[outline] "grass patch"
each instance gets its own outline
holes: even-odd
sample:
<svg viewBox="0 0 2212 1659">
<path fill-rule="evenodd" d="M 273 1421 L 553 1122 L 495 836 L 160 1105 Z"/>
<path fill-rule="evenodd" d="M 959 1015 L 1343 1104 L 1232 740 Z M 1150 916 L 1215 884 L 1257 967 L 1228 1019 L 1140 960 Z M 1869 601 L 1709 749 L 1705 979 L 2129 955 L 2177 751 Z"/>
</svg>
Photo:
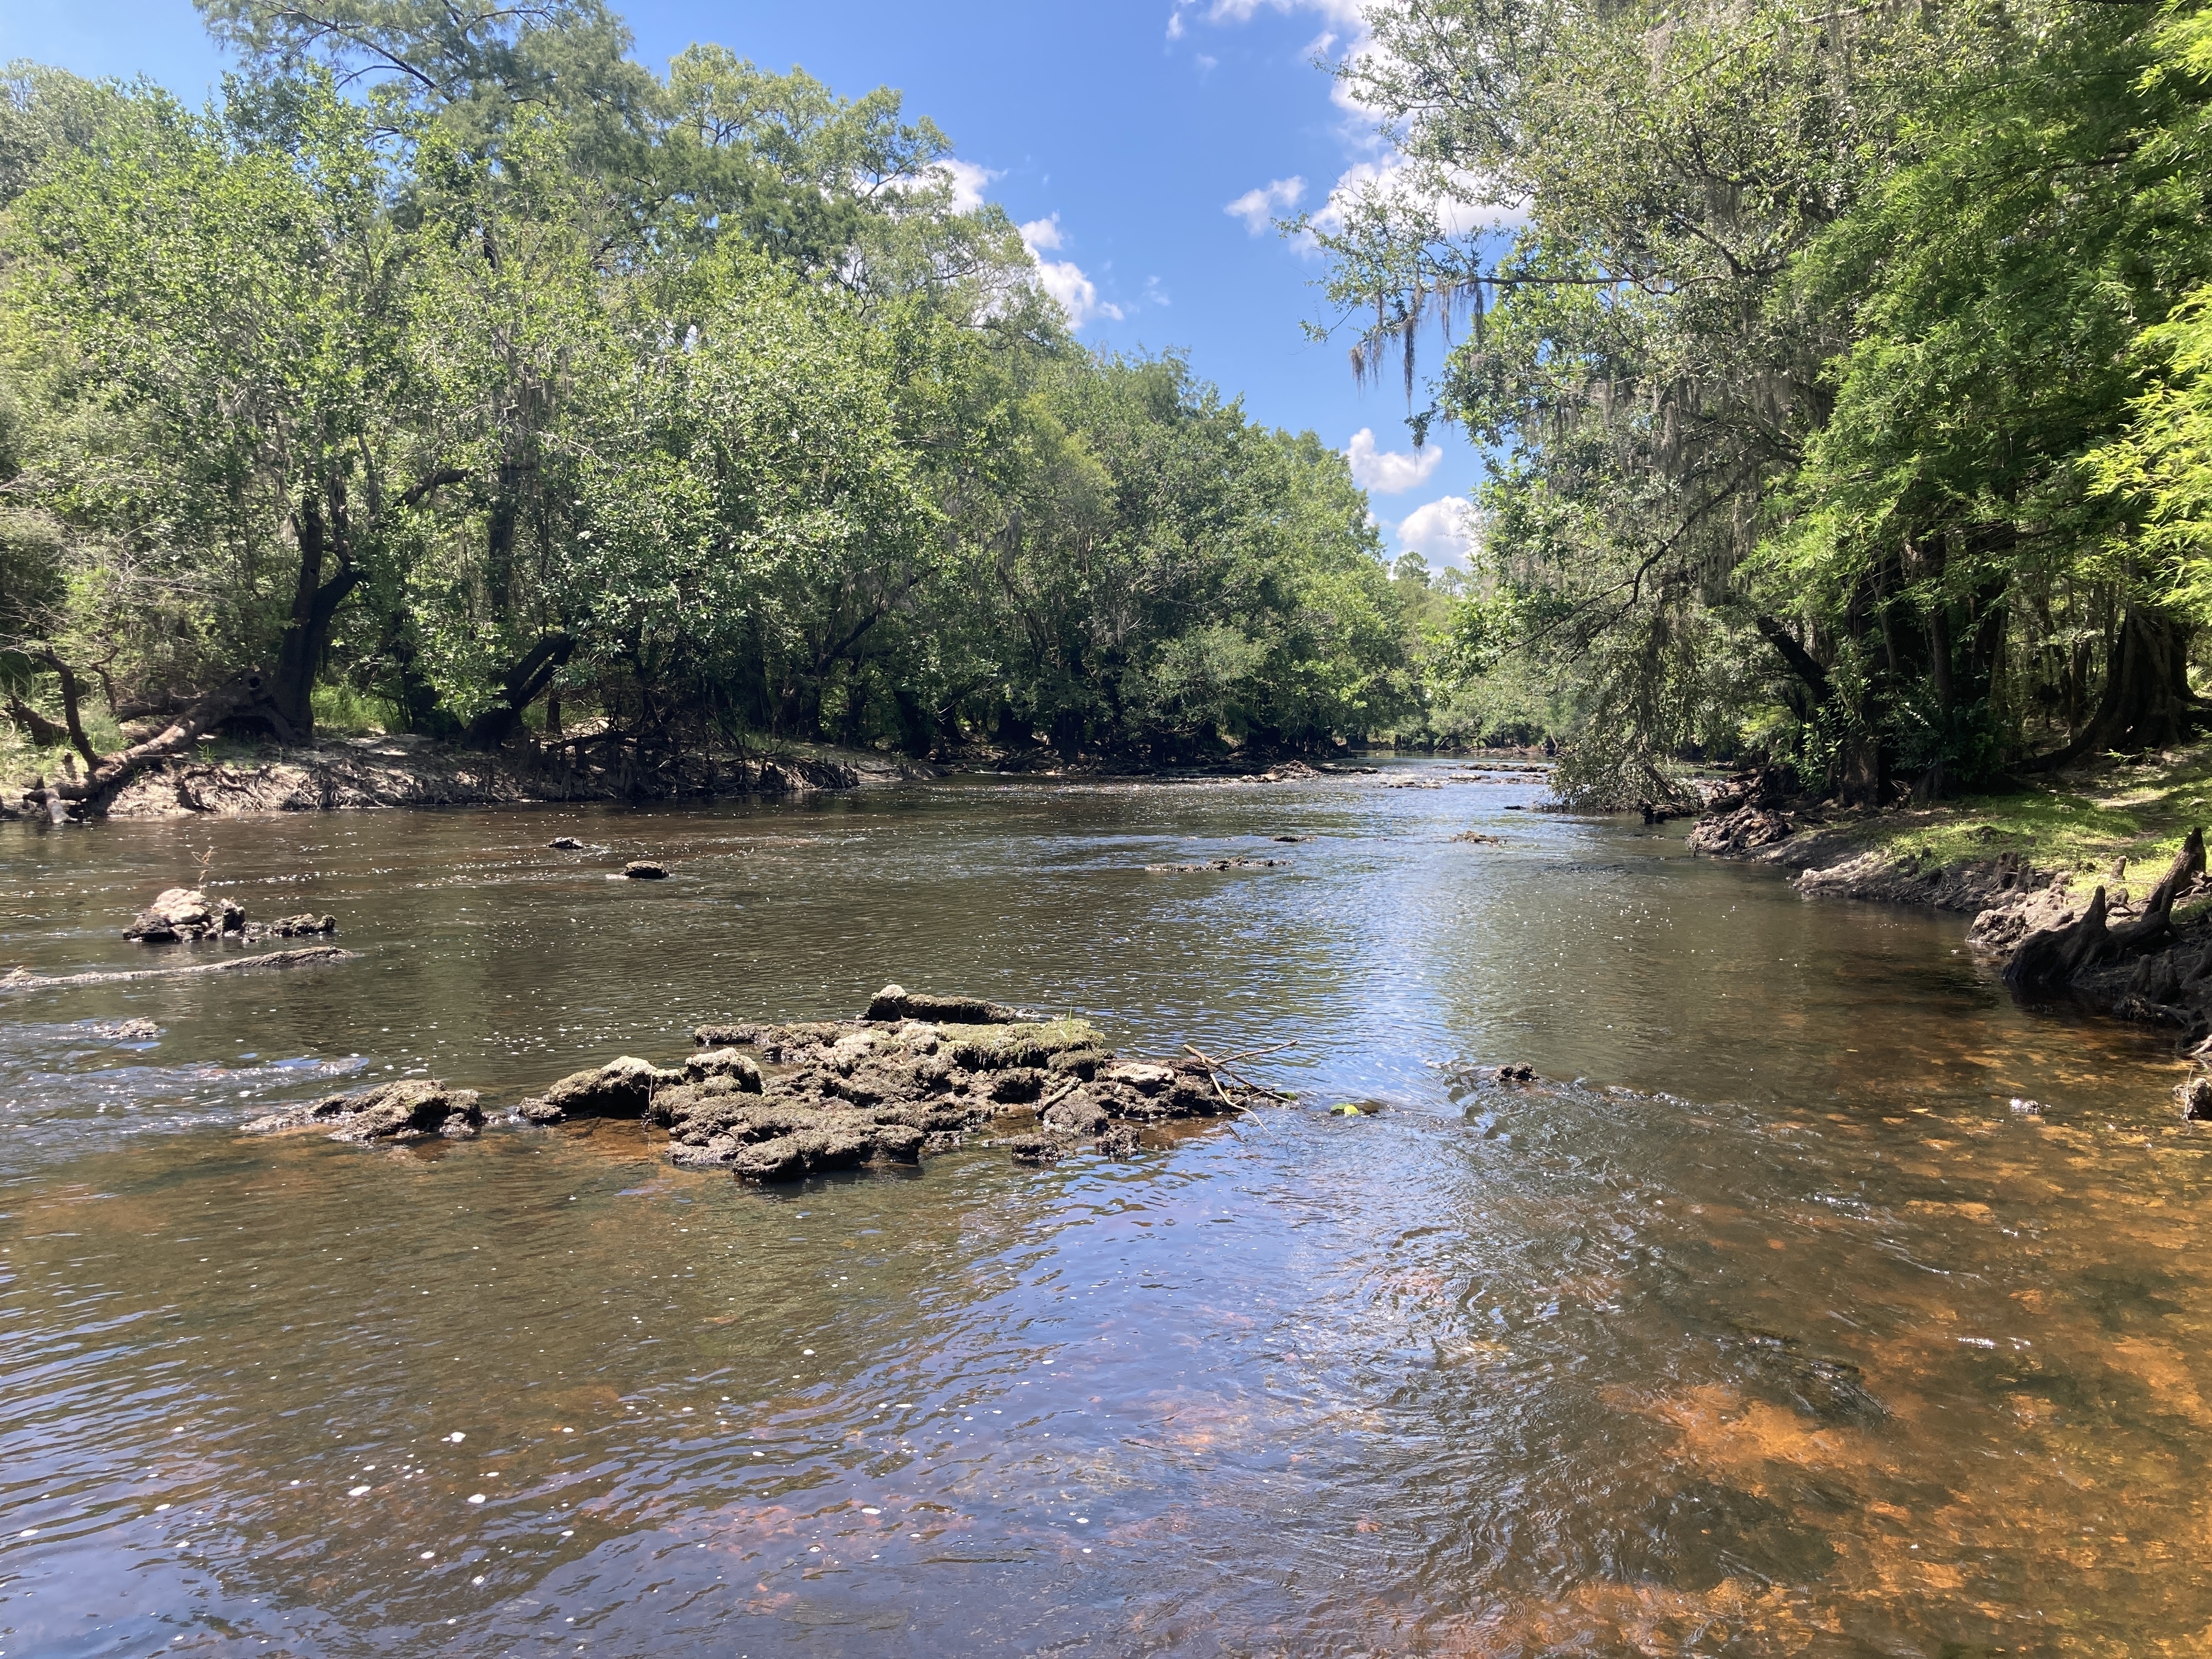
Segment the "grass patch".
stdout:
<svg viewBox="0 0 2212 1659">
<path fill-rule="evenodd" d="M 2039 869 L 2085 872 L 2104 870 L 2123 855 L 2134 866 L 2165 864 L 2191 827 L 2212 827 L 2212 744 L 2116 766 L 2094 776 L 2057 779 L 2007 793 L 1968 796 L 1927 807 L 1895 811 L 1866 821 L 1863 843 L 1903 859 L 1948 865 L 1984 860 L 2010 851 Z"/>
</svg>

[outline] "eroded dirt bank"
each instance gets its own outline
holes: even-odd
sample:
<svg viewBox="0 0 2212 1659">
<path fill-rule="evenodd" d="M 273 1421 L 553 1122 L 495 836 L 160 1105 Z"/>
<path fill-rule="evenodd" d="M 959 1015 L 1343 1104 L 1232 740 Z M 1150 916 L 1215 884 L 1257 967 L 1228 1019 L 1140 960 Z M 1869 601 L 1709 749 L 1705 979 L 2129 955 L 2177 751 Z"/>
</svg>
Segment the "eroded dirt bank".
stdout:
<svg viewBox="0 0 2212 1659">
<path fill-rule="evenodd" d="M 617 757 L 591 759 L 572 754 L 520 749 L 489 751 L 437 745 L 405 738 L 339 739 L 312 749 L 269 749 L 226 760 L 177 758 L 140 774 L 121 790 L 102 816 L 115 818 L 154 818 L 401 807 L 644 799 L 746 794 L 787 795 L 855 787 L 930 775 L 927 767 L 857 750 L 795 750 L 758 756 L 693 757 L 678 765 L 643 769 Z M 22 790 L 0 790 L 0 817 L 50 817 L 54 803 L 42 784 Z"/>
</svg>

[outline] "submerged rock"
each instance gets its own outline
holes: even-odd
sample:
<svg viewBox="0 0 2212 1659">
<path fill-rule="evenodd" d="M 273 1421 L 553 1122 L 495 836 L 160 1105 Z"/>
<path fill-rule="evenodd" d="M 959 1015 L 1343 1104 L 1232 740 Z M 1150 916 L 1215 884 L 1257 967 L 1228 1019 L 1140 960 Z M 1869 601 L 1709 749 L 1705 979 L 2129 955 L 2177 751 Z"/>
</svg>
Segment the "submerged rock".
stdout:
<svg viewBox="0 0 2212 1659">
<path fill-rule="evenodd" d="M 334 915 L 304 913 L 294 916 L 280 918 L 265 924 L 248 924 L 245 935 L 251 939 L 303 937 L 332 934 L 337 931 L 337 920 Z"/>
<path fill-rule="evenodd" d="M 162 1034 L 161 1027 L 150 1018 L 135 1018 L 119 1022 L 93 1024 L 89 1029 L 92 1035 L 108 1040 L 122 1042 L 146 1042 L 158 1040 Z"/>
<path fill-rule="evenodd" d="M 243 1127 L 246 1133 L 267 1133 L 311 1128 L 324 1128 L 331 1139 L 351 1142 L 410 1142 L 439 1139 L 464 1139 L 475 1138 L 484 1119 L 476 1091 L 450 1089 L 439 1080 L 410 1079 L 383 1084 L 365 1091 L 332 1096 L 252 1121 Z"/>
<path fill-rule="evenodd" d="M 125 939 L 151 944 L 168 943 L 246 933 L 246 915 L 242 907 L 228 898 L 211 898 L 200 889 L 173 888 L 163 890 L 125 932 Z"/>
<path fill-rule="evenodd" d="M 1531 1085 L 1541 1081 L 1540 1076 L 1531 1066 L 1517 1064 L 1509 1064 L 1493 1067 L 1474 1067 L 1468 1074 L 1480 1080 L 1503 1084 Z"/>
<path fill-rule="evenodd" d="M 1287 859 L 1238 857 L 1215 860 L 1208 862 L 1171 865 L 1148 865 L 1144 867 L 1148 873 L 1223 872 L 1248 869 L 1287 867 L 1291 861 Z"/>
</svg>

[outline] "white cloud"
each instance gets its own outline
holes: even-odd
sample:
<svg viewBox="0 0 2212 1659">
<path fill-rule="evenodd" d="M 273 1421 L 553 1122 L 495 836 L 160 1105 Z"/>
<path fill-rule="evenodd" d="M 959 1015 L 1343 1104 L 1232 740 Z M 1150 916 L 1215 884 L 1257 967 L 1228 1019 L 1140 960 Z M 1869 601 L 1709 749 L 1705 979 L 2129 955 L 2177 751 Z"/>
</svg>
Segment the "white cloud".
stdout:
<svg viewBox="0 0 2212 1659">
<path fill-rule="evenodd" d="M 1425 483 L 1443 460 L 1442 446 L 1432 441 L 1412 453 L 1378 450 L 1372 428 L 1363 428 L 1352 437 L 1346 455 L 1356 483 L 1375 494 L 1395 495 Z"/>
<path fill-rule="evenodd" d="M 1212 0 L 1204 11 L 1207 22 L 1247 22 L 1262 8 L 1286 15 L 1299 11 L 1314 11 L 1342 27 L 1364 28 L 1362 12 L 1363 0 Z M 1185 12 L 1197 10 L 1205 0 L 1177 0 L 1176 23 Z"/>
<path fill-rule="evenodd" d="M 1479 176 L 1455 168 L 1438 173 L 1394 152 L 1379 161 L 1356 162 L 1340 176 L 1323 206 L 1312 216 L 1315 225 L 1328 234 L 1341 232 L 1350 210 L 1364 198 L 1394 201 L 1431 214 L 1439 229 L 1447 235 L 1463 236 L 1477 230 L 1520 223 L 1524 210 L 1521 203 L 1494 204 L 1486 199 L 1489 193 Z"/>
<path fill-rule="evenodd" d="M 1447 495 L 1419 507 L 1397 524 L 1396 535 L 1401 550 L 1419 553 L 1431 565 L 1455 565 L 1466 568 L 1470 556 L 1480 541 L 1480 526 L 1472 504 L 1464 498 Z"/>
<path fill-rule="evenodd" d="M 930 170 L 941 175 L 952 191 L 951 205 L 955 212 L 974 212 L 982 205 L 985 191 L 990 183 L 1003 175 L 1000 171 L 989 169 L 955 158 L 947 157 L 938 163 Z"/>
<path fill-rule="evenodd" d="M 1051 261 L 1040 257 L 1042 252 L 1059 251 L 1066 245 L 1066 238 L 1056 212 L 1048 217 L 1022 224 L 1018 230 L 1036 263 L 1040 283 L 1066 314 L 1071 328 L 1079 329 L 1097 316 L 1120 321 L 1125 314 L 1118 305 L 1100 300 L 1095 283 L 1073 261 Z"/>
<path fill-rule="evenodd" d="M 1352 81 L 1331 76 L 1330 100 L 1347 116 L 1340 134 L 1352 154 L 1369 156 L 1345 171 L 1314 219 L 1324 232 L 1340 230 L 1349 204 L 1363 191 L 1375 191 L 1430 210 L 1447 235 L 1464 235 L 1477 230 L 1521 222 L 1525 209 L 1520 203 L 1492 204 L 1480 178 L 1453 168 L 1439 175 L 1420 168 L 1391 148 L 1384 109 L 1362 102 Z M 1328 27 L 1308 46 L 1308 56 L 1323 59 L 1340 51 L 1340 62 L 1371 73 L 1392 68 L 1385 50 L 1369 28 L 1364 14 L 1369 0 L 1177 0 L 1169 31 L 1172 39 L 1183 34 L 1186 17 L 1200 17 L 1212 25 L 1246 24 L 1264 9 L 1281 15 L 1316 13 Z M 1249 194 L 1231 209 L 1243 217 Z"/>
<path fill-rule="evenodd" d="M 1041 283 L 1066 313 L 1071 328 L 1079 329 L 1095 318 L 1102 316 L 1117 322 L 1125 315 L 1119 306 L 1099 299 L 1095 283 L 1073 262 L 1039 261 L 1038 265 Z"/>
<path fill-rule="evenodd" d="M 1306 185 L 1303 176 L 1273 180 L 1266 185 L 1250 190 L 1225 205 L 1224 211 L 1243 221 L 1249 234 L 1257 236 L 1268 228 L 1273 217 L 1295 207 L 1304 196 Z"/>
</svg>

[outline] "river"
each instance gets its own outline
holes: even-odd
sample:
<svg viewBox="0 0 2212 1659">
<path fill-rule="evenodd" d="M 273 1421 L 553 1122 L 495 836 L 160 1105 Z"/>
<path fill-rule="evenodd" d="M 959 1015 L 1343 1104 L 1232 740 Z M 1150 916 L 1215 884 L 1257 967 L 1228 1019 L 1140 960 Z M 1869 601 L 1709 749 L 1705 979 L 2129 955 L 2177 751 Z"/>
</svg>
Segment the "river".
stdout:
<svg viewBox="0 0 2212 1659">
<path fill-rule="evenodd" d="M 118 931 L 137 907 L 198 868 L 257 916 L 329 910 L 359 960 L 321 969 L 11 994 L 0 1002 L 0 1649 L 2 1654 L 1904 1654 L 2202 1652 L 2212 1639 L 2212 1415 L 2200 1393 L 2212 1348 L 2205 1130 L 2175 1121 L 2169 1042 L 2015 1006 L 1962 945 L 1962 920 L 1799 899 L 1775 876 L 1688 857 L 1678 830 L 1536 814 L 1529 781 L 1452 782 L 1449 763 L 1399 763 L 1372 775 L 1269 786 L 960 781 L 791 804 L 357 814 L 0 830 L 0 967 L 144 966 Z M 1126 1164 L 1079 1157 L 1040 1174 L 979 1146 L 906 1170 L 764 1190 L 668 1167 L 637 1126 L 510 1130 L 423 1153 L 234 1133 L 271 1105 L 411 1072 L 483 1090 L 490 1108 L 621 1053 L 672 1060 L 702 1019 L 848 1016 L 889 981 L 1094 1015 L 1128 1052 L 1297 1041 L 1265 1073 L 1301 1100 L 1176 1134 Z M 1232 854 L 1285 859 L 1274 869 L 1146 871 Z M 1524 1090 L 1470 1075 L 1507 1060 L 1564 1082 Z M 607 878 L 642 855 L 672 866 L 661 884 Z M 139 1017 L 159 1040 L 117 1041 L 94 1026 Z"/>
</svg>

